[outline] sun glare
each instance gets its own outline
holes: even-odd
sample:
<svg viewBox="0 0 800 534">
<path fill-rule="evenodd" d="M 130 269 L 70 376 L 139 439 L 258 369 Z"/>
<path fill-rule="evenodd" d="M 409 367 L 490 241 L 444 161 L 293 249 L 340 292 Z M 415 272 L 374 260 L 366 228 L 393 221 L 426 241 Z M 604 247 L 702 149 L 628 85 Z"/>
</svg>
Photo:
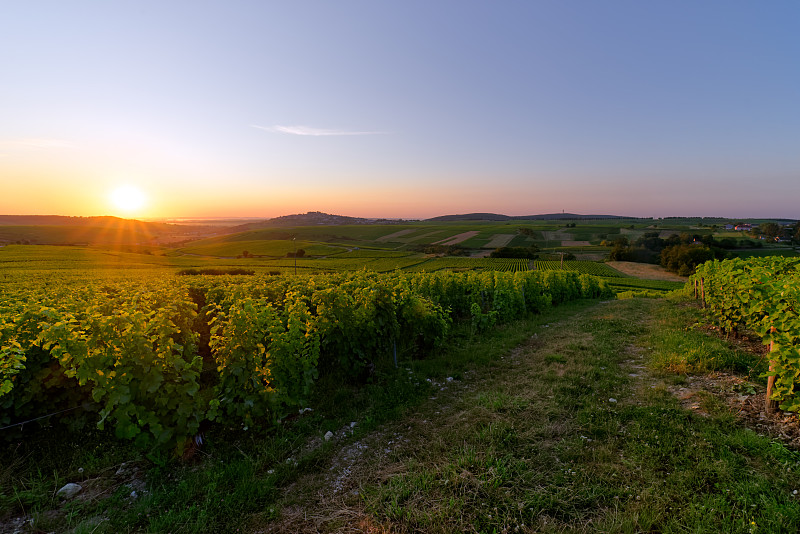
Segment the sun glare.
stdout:
<svg viewBox="0 0 800 534">
<path fill-rule="evenodd" d="M 127 185 L 116 188 L 111 194 L 110 199 L 111 203 L 116 209 L 129 215 L 139 212 L 146 204 L 147 200 L 145 194 L 138 188 L 134 186 Z"/>
</svg>

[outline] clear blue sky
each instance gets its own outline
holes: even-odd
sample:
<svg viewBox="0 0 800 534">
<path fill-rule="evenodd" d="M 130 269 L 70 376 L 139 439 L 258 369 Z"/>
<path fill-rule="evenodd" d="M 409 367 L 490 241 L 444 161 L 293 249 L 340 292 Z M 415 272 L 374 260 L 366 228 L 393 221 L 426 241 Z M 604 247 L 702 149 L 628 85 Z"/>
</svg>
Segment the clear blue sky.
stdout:
<svg viewBox="0 0 800 534">
<path fill-rule="evenodd" d="M 482 210 L 517 215 L 565 211 L 650 216 L 800 217 L 800 1 L 680 1 L 289 1 L 7 1 L 0 6 L 0 213 L 53 213 L 78 216 L 116 213 L 108 195 L 124 183 L 140 189 L 148 199 L 139 216 L 272 216 L 314 210 L 361 216 L 422 217 Z"/>
</svg>

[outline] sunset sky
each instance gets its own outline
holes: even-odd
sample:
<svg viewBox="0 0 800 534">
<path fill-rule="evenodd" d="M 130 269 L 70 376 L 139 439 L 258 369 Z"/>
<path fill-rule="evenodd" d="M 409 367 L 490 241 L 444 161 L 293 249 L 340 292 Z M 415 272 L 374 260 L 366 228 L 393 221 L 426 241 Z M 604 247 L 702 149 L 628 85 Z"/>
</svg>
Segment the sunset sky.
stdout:
<svg viewBox="0 0 800 534">
<path fill-rule="evenodd" d="M 430 1 L 70 1 L 8 0 L 0 3 L 0 214 L 115 215 L 137 217 L 268 217 L 314 210 L 353 216 L 412 218 L 479 211 L 519 215 L 567 211 L 642 216 L 800 217 L 800 2 L 622 0 Z"/>
</svg>

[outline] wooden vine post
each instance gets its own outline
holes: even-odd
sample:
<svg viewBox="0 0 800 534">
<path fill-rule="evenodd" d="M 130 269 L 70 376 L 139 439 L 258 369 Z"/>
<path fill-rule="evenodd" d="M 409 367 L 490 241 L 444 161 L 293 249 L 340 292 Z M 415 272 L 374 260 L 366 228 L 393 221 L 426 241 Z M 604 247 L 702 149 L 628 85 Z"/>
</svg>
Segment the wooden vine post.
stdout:
<svg viewBox="0 0 800 534">
<path fill-rule="evenodd" d="M 702 308 L 706 308 L 706 304 L 704 286 L 704 278 L 702 277 L 701 276 L 700 281 L 701 296 L 702 302 Z"/>
<path fill-rule="evenodd" d="M 779 409 L 779 405 L 778 401 L 772 400 L 772 392 L 776 376 L 768 376 L 767 388 L 765 398 L 765 412 L 768 414 L 776 413 Z M 777 365 L 773 355 L 772 354 L 775 349 L 774 341 L 770 341 L 769 349 L 770 353 L 769 372 L 773 371 Z M 770 331 L 775 332 L 776 330 L 773 326 Z"/>
</svg>

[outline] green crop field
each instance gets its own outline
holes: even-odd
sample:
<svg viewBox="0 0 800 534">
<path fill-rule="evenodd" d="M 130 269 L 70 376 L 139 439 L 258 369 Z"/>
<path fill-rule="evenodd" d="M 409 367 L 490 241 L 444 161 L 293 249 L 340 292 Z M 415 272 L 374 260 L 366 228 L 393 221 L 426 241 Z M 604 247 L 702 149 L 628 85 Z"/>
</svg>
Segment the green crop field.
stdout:
<svg viewBox="0 0 800 534">
<path fill-rule="evenodd" d="M 740 250 L 735 250 L 731 251 L 735 257 L 740 258 L 780 256 L 785 257 L 795 257 L 799 255 L 797 251 L 793 248 L 787 247 L 783 247 L 779 248 L 750 249 Z"/>
<path fill-rule="evenodd" d="M 529 261 L 522 259 L 490 258 L 452 257 L 447 257 L 443 258 L 434 258 L 428 259 L 407 269 L 411 271 L 417 272 L 421 271 L 432 272 L 443 270 L 463 271 L 470 270 L 494 270 L 504 272 L 510 272 L 525 271 L 529 270 Z"/>
<path fill-rule="evenodd" d="M 223 242 L 192 245 L 181 248 L 180 252 L 187 254 L 221 257 L 235 257 L 241 255 L 246 251 L 249 255 L 276 257 L 283 257 L 300 249 L 304 250 L 306 256 L 322 256 L 338 254 L 349 250 L 342 246 L 334 246 L 304 241 L 280 240 L 251 240 L 247 241 Z"/>
<path fill-rule="evenodd" d="M 602 263 L 587 261 L 572 260 L 564 261 L 547 261 L 538 260 L 534 262 L 536 270 L 568 270 L 575 271 L 580 273 L 603 277 L 622 277 L 627 276 L 613 268 Z"/>
<path fill-rule="evenodd" d="M 677 290 L 685 286 L 685 282 L 678 282 L 659 280 L 652 280 L 633 278 L 616 278 L 605 278 L 610 287 L 616 291 L 636 289 L 643 289 L 667 292 Z"/>
</svg>

